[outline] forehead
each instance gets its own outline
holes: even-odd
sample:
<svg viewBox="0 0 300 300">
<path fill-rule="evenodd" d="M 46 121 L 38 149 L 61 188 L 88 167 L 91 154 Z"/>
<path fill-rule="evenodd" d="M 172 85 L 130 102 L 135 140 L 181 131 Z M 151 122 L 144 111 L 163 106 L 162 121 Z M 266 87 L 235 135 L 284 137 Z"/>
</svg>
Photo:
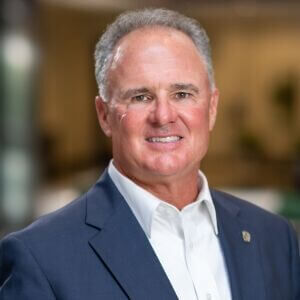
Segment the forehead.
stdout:
<svg viewBox="0 0 300 300">
<path fill-rule="evenodd" d="M 157 86 L 168 85 L 180 82 L 180 83 L 199 85 L 207 81 L 207 72 L 201 55 L 190 37 L 178 30 L 162 27 L 149 27 L 136 30 L 123 37 L 115 48 L 114 55 L 109 74 L 109 89 L 122 88 L 137 86 Z"/>
<path fill-rule="evenodd" d="M 190 37 L 184 33 L 178 30 L 172 28 L 159 26 L 152 26 L 150 27 L 145 27 L 137 29 L 131 32 L 126 35 L 119 41 L 115 47 L 113 55 L 113 60 L 112 65 L 116 64 L 123 57 L 126 55 L 127 59 L 132 57 L 137 58 L 138 55 L 143 54 L 151 54 L 153 55 L 158 54 L 162 55 L 166 52 L 162 49 L 168 49 L 168 51 L 174 53 L 174 55 L 180 54 L 193 53 L 195 57 L 200 58 L 200 51 L 199 51 Z"/>
</svg>

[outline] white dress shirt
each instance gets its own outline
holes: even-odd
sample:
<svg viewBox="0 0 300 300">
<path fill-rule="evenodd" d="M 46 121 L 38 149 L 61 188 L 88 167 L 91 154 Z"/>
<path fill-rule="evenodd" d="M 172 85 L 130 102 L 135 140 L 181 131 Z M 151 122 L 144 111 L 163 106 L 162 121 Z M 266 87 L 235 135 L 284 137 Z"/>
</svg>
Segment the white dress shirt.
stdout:
<svg viewBox="0 0 300 300">
<path fill-rule="evenodd" d="M 210 193 L 205 175 L 199 170 L 199 186 L 201 189 L 196 201 L 186 206 L 180 211 L 174 206 L 159 199 L 123 175 L 116 169 L 111 161 L 109 165 L 108 172 L 113 181 L 133 212 L 148 238 L 155 252 L 177 295 L 180 300 L 231 300 L 230 286 L 223 254 L 219 243 L 217 222 L 215 208 Z"/>
</svg>

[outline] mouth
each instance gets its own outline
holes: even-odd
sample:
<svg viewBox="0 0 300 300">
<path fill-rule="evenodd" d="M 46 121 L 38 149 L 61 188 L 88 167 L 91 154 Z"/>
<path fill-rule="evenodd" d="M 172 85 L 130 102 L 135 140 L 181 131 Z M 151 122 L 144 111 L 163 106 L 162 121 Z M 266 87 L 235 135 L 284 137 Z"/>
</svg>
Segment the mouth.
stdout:
<svg viewBox="0 0 300 300">
<path fill-rule="evenodd" d="M 150 137 L 146 139 L 148 142 L 153 143 L 173 143 L 178 141 L 182 139 L 183 137 L 175 135 L 173 136 L 157 137 Z"/>
</svg>

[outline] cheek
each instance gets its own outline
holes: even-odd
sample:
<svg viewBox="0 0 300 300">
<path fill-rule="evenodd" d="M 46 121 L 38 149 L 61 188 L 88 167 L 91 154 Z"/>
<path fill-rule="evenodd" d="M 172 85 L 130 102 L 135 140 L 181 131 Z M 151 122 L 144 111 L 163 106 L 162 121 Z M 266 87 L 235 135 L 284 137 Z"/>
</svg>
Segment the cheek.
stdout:
<svg viewBox="0 0 300 300">
<path fill-rule="evenodd" d="M 209 121 L 208 108 L 205 104 L 205 106 L 189 108 L 188 110 L 182 110 L 181 113 L 188 129 L 193 133 L 203 133 L 203 131 L 208 131 L 209 125 Z"/>
<path fill-rule="evenodd" d="M 144 119 L 144 117 L 143 112 L 135 109 L 119 109 L 115 111 L 115 112 L 113 120 L 115 129 L 117 131 L 117 135 L 121 133 L 126 136 L 127 139 L 130 136 L 136 135 L 140 133 L 143 127 Z"/>
</svg>

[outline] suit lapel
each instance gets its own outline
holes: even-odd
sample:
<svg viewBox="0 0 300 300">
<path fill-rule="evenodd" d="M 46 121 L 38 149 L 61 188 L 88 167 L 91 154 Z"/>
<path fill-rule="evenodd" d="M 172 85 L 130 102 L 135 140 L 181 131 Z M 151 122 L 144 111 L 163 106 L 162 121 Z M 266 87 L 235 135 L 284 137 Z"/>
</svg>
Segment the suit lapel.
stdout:
<svg viewBox="0 0 300 300">
<path fill-rule="evenodd" d="M 242 213 L 239 208 L 228 199 L 229 196 L 213 191 L 212 194 L 216 209 L 219 231 L 219 236 L 221 245 L 224 255 L 230 280 L 231 290 L 233 300 L 261 300 L 266 299 L 262 264 L 258 236 L 255 231 L 253 223 L 249 224 L 245 222 L 241 216 Z M 243 231 L 245 232 L 243 237 Z"/>
<path fill-rule="evenodd" d="M 178 299 L 163 269 L 150 244 L 145 234 L 130 209 L 126 202 L 122 197 L 110 179 L 106 172 L 94 189 L 89 193 L 87 203 L 87 224 L 99 228 L 99 231 L 89 242 L 91 246 L 116 279 L 130 299 Z"/>
</svg>

